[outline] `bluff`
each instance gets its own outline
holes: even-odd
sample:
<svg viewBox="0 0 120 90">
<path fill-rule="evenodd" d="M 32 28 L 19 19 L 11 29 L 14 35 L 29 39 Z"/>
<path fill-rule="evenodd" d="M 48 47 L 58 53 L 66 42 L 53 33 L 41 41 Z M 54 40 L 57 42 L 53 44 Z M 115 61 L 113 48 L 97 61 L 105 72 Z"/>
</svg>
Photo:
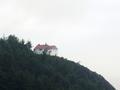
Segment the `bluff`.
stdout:
<svg viewBox="0 0 120 90">
<path fill-rule="evenodd" d="M 61 57 L 54 56 L 50 56 L 45 54 L 39 55 L 35 54 L 31 49 L 31 43 L 29 42 L 25 42 L 24 40 L 20 40 L 16 37 L 11 35 L 7 37 L 5 37 L 0 39 L 0 90 L 115 90 L 115 88 L 106 80 L 100 75 L 79 64 Z"/>
</svg>

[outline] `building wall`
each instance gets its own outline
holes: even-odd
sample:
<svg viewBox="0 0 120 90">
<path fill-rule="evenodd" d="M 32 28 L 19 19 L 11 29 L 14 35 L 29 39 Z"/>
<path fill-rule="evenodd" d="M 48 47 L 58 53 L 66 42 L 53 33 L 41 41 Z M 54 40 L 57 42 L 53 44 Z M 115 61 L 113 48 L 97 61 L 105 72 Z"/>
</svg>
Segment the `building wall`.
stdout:
<svg viewBox="0 0 120 90">
<path fill-rule="evenodd" d="M 50 53 L 48 53 L 49 55 L 56 56 L 57 54 L 57 50 L 55 49 L 51 50 L 50 49 Z"/>
<path fill-rule="evenodd" d="M 37 49 L 33 51 L 37 54 L 43 54 L 43 51 L 45 50 L 41 50 Z"/>
<path fill-rule="evenodd" d="M 46 54 L 54 56 L 58 55 L 57 54 L 57 49 L 51 49 L 49 50 L 48 50 Z M 44 50 L 41 50 L 37 49 L 33 51 L 37 54 L 43 54 Z"/>
</svg>

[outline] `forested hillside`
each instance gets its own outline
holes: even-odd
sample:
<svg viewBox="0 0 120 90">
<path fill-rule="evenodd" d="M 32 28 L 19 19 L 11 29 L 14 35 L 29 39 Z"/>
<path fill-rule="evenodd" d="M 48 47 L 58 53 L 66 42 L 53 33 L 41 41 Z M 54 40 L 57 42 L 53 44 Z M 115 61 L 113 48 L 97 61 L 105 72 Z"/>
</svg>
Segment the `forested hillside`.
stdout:
<svg viewBox="0 0 120 90">
<path fill-rule="evenodd" d="M 91 71 L 87 68 L 77 63 L 75 63 L 73 62 L 60 57 L 54 56 L 50 56 L 45 54 L 45 53 L 42 55 L 38 55 L 34 53 L 31 49 L 31 43 L 29 42 L 25 42 L 24 40 L 20 40 L 16 37 L 11 35 L 8 37 L 4 37 L 0 39 L 0 90 L 115 90 L 113 86 L 108 82 L 100 75 L 96 73 Z"/>
</svg>

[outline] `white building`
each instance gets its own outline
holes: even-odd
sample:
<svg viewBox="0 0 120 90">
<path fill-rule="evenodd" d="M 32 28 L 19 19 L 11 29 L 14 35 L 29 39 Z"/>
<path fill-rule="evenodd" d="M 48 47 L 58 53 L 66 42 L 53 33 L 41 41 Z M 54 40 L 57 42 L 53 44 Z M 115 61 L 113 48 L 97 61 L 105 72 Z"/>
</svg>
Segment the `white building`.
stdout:
<svg viewBox="0 0 120 90">
<path fill-rule="evenodd" d="M 43 54 L 43 52 L 44 52 L 49 55 L 56 56 L 57 55 L 57 51 L 58 51 L 57 47 L 53 45 L 51 46 L 46 44 L 42 45 L 38 44 L 34 49 L 34 52 L 37 54 Z"/>
</svg>

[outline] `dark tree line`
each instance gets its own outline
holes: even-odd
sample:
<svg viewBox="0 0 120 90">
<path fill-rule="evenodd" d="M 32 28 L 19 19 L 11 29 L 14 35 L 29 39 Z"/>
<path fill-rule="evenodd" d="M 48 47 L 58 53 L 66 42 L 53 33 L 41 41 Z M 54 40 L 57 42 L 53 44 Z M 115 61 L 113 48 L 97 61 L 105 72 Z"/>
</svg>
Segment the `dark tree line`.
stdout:
<svg viewBox="0 0 120 90">
<path fill-rule="evenodd" d="M 8 36 L 10 37 L 5 37 L 0 39 L 0 90 L 115 90 L 113 86 L 108 82 L 100 75 L 96 73 L 91 71 L 85 67 L 81 65 L 65 59 L 55 56 L 50 56 L 45 54 L 41 55 L 38 55 L 34 53 L 31 49 L 31 43 L 29 42 L 25 42 L 24 40 L 20 40 L 16 37 L 12 35 Z"/>
</svg>

